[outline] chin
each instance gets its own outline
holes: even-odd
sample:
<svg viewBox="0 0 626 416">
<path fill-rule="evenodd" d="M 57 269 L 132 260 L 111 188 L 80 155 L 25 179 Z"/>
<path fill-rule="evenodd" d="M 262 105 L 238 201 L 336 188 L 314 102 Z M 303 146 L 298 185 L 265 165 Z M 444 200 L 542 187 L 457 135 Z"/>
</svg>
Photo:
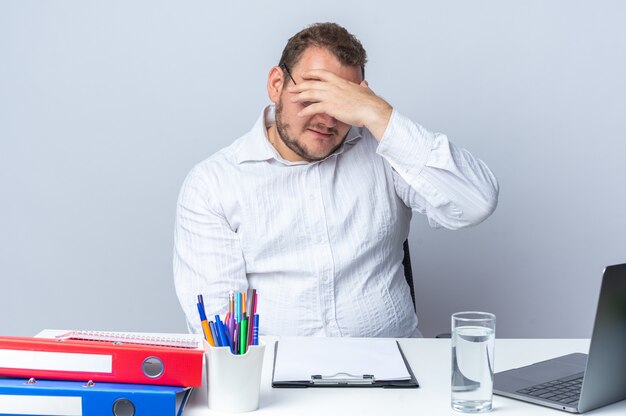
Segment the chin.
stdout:
<svg viewBox="0 0 626 416">
<path fill-rule="evenodd" d="M 336 147 L 337 146 L 325 146 L 322 148 L 318 148 L 314 149 L 308 148 L 310 149 L 309 154 L 316 157 L 322 158 L 326 157 L 331 154 Z"/>
</svg>

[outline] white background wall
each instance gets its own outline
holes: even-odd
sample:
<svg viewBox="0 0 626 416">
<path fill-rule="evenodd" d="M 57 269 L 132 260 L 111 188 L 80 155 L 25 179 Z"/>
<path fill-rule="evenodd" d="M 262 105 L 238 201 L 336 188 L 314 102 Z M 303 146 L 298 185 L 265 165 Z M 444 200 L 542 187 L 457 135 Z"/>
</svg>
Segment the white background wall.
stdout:
<svg viewBox="0 0 626 416">
<path fill-rule="evenodd" d="M 248 131 L 268 101 L 264 87 L 269 68 L 277 62 L 287 38 L 313 21 L 337 21 L 359 37 L 369 53 L 367 76 L 370 86 L 402 112 L 432 130 L 440 131 L 488 163 L 501 182 L 500 204 L 495 214 L 481 226 L 463 231 L 430 230 L 424 217 L 415 215 L 410 238 L 422 332 L 428 336 L 448 330 L 450 312 L 473 309 L 496 312 L 500 337 L 589 337 L 602 269 L 607 264 L 625 262 L 626 141 L 626 3 L 618 1 L 376 1 L 254 2 L 232 1 L 0 1 L 0 334 L 31 335 L 44 328 L 55 328 L 183 332 L 187 329 L 173 289 L 171 266 L 175 202 L 182 180 L 192 166 Z"/>
</svg>

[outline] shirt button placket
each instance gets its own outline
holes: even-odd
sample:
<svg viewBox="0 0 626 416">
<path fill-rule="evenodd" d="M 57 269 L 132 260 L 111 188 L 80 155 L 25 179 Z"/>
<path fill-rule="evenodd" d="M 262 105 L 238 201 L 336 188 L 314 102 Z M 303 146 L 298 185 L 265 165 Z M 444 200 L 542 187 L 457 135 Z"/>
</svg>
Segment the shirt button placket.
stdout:
<svg viewBox="0 0 626 416">
<path fill-rule="evenodd" d="M 330 336 L 340 336 L 334 317 L 335 306 L 333 281 L 332 277 L 333 263 L 332 254 L 330 250 L 327 233 L 328 225 L 321 188 L 322 178 L 324 171 L 322 164 L 318 164 L 318 172 L 316 194 L 311 196 L 311 200 L 315 201 L 315 207 L 321 213 L 320 218 L 321 222 L 316 230 L 315 242 L 319 251 L 320 266 L 319 275 L 319 279 L 320 291 L 322 295 L 322 307 L 321 316 L 325 329 L 325 333 Z"/>
</svg>

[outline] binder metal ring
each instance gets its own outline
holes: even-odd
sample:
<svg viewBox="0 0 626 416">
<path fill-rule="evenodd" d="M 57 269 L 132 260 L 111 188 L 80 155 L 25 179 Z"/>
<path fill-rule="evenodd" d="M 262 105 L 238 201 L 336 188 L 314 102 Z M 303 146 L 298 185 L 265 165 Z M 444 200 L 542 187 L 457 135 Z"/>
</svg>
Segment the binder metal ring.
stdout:
<svg viewBox="0 0 626 416">
<path fill-rule="evenodd" d="M 164 368 L 164 364 L 159 358 L 154 356 L 150 356 L 144 360 L 142 366 L 142 370 L 145 375 L 150 378 L 157 378 L 163 374 Z"/>
<path fill-rule="evenodd" d="M 135 408 L 132 402 L 129 399 L 121 398 L 115 401 L 113 405 L 113 416 L 135 416 Z"/>
</svg>

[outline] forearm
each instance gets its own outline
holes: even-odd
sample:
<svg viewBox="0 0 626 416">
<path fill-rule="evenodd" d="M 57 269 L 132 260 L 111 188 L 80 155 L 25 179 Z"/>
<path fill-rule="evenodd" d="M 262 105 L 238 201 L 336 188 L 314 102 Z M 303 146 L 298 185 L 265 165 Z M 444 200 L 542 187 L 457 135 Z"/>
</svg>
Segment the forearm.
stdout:
<svg viewBox="0 0 626 416">
<path fill-rule="evenodd" d="M 394 111 L 377 151 L 382 156 L 390 163 L 399 177 L 395 182 L 397 194 L 413 209 L 426 214 L 431 222 L 451 229 L 455 229 L 477 224 L 487 218 L 494 210 L 497 204 L 498 192 L 498 184 L 496 178 L 486 165 L 467 151 L 459 148 L 449 141 L 445 135 L 435 134 L 414 123 L 410 120 Z"/>
</svg>

